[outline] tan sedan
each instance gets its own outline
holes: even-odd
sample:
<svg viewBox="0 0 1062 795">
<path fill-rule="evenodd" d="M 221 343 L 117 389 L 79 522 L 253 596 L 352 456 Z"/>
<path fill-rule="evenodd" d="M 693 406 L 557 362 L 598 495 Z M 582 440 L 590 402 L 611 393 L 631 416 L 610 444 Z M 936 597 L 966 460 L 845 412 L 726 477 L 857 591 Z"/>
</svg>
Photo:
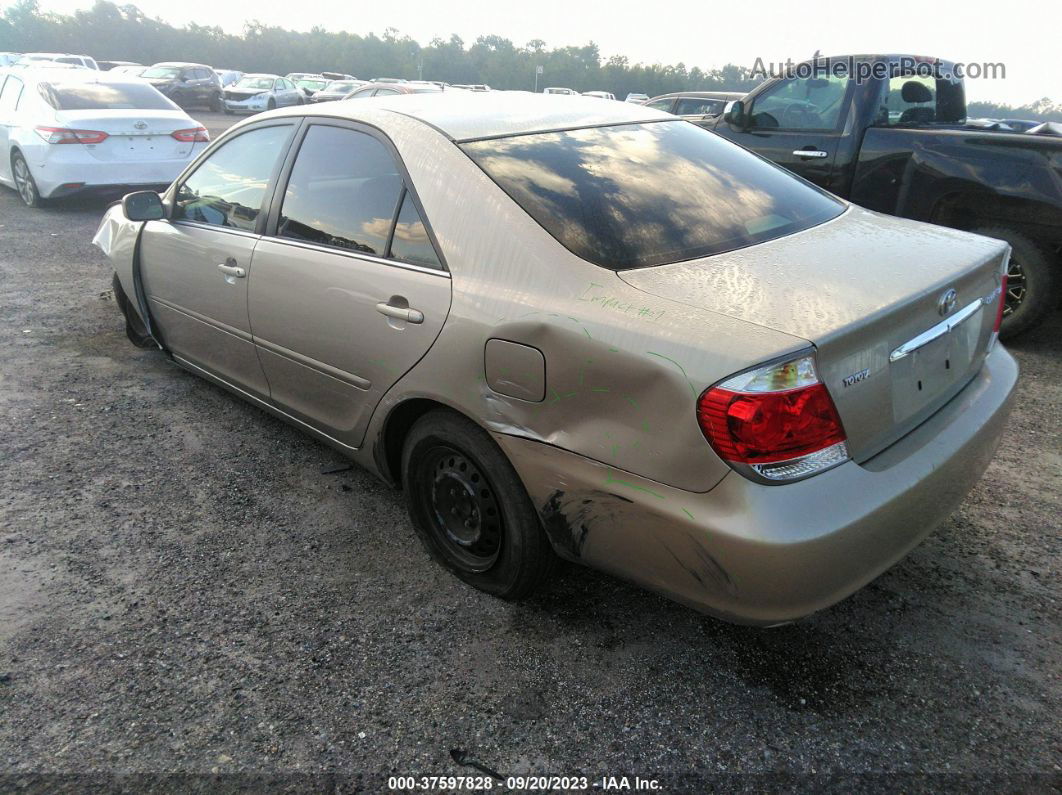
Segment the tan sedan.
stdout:
<svg viewBox="0 0 1062 795">
<path fill-rule="evenodd" d="M 175 362 L 311 433 L 405 491 L 413 523 L 433 557 L 471 585 L 505 598 L 524 597 L 544 581 L 558 556 L 604 569 L 728 620 L 760 624 L 787 622 L 839 601 L 899 560 L 960 502 L 986 468 L 1003 428 L 1018 368 L 996 340 L 1008 247 L 1000 241 L 862 211 L 695 125 L 641 105 L 515 93 L 447 92 L 276 111 L 239 123 L 216 141 L 164 194 L 134 193 L 108 212 L 94 240 L 115 262 L 116 291 L 132 341 L 164 350 Z"/>
</svg>

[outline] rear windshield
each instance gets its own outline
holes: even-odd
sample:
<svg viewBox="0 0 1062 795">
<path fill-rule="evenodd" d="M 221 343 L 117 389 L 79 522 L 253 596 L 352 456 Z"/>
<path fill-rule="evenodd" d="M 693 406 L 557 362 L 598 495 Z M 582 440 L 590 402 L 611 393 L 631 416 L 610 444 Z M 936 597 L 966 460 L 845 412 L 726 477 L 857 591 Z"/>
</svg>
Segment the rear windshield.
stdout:
<svg viewBox="0 0 1062 795">
<path fill-rule="evenodd" d="M 530 215 L 572 253 L 614 271 L 657 265 L 720 253 L 795 233 L 839 215 L 846 206 L 839 200 L 773 164 L 693 124 L 678 120 L 561 131 L 463 143 L 463 150 Z"/>
<path fill-rule="evenodd" d="M 150 85 L 90 83 L 58 84 L 41 83 L 39 89 L 41 94 L 52 107 L 58 110 L 136 109 L 147 110 L 173 110 L 175 106 Z"/>
</svg>

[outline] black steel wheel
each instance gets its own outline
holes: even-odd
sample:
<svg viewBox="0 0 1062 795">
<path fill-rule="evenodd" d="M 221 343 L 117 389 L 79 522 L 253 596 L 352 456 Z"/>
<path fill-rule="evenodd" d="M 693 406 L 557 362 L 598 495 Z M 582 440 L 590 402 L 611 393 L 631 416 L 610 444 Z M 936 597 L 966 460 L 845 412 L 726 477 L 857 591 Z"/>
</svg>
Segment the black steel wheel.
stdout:
<svg viewBox="0 0 1062 795">
<path fill-rule="evenodd" d="M 448 444 L 440 444 L 424 452 L 425 460 L 422 471 L 433 479 L 429 487 L 420 490 L 420 498 L 426 500 L 425 510 L 432 519 L 434 532 L 449 556 L 469 572 L 477 573 L 488 570 L 498 559 L 505 530 L 504 522 L 493 487 L 473 461 L 463 453 Z"/>
<path fill-rule="evenodd" d="M 1039 244 L 1022 233 L 1008 227 L 978 227 L 971 231 L 1008 242 L 1012 249 L 1009 266 L 1001 332 L 1002 339 L 1011 339 L 1038 324 L 1058 301 L 1059 270 L 1062 264 L 1054 261 Z"/>
<path fill-rule="evenodd" d="M 558 562 L 520 478 L 500 449 L 483 429 L 453 411 L 437 410 L 425 414 L 410 429 L 403 447 L 401 477 L 413 526 L 432 557 L 464 581 L 481 590 L 506 599 L 518 599 L 530 595 L 548 579 Z"/>
</svg>

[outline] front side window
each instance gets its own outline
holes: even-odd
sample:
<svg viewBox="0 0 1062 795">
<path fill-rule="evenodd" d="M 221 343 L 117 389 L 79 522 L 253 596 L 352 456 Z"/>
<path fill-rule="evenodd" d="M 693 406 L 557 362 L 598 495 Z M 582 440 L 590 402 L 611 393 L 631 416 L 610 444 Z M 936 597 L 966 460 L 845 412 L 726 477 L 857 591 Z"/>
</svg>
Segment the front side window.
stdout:
<svg viewBox="0 0 1062 795">
<path fill-rule="evenodd" d="M 177 78 L 180 74 L 181 69 L 173 67 L 150 67 L 141 72 L 141 77 L 145 79 L 159 79 L 172 80 Z"/>
<path fill-rule="evenodd" d="M 693 124 L 676 120 L 534 134 L 463 143 L 461 148 L 529 215 L 574 254 L 604 267 L 619 270 L 663 264 L 720 253 L 795 233 L 841 214 L 844 203 L 777 166 Z"/>
<path fill-rule="evenodd" d="M 381 142 L 366 133 L 324 125 L 313 125 L 308 130 L 299 149 L 285 193 L 277 232 L 278 236 L 384 257 L 403 182 L 393 157 Z"/>
<path fill-rule="evenodd" d="M 677 103 L 674 111 L 676 115 L 716 115 L 722 112 L 726 103 L 725 100 L 706 98 L 680 98 Z"/>
<path fill-rule="evenodd" d="M 645 103 L 647 107 L 667 112 L 671 112 L 675 98 L 667 98 Z"/>
<path fill-rule="evenodd" d="M 750 121 L 753 128 L 774 128 L 790 130 L 832 130 L 836 127 L 840 118 L 847 87 L 849 81 L 847 76 L 838 76 L 824 72 L 820 75 L 806 78 L 789 78 L 774 85 L 755 98 L 751 111 Z"/>
<path fill-rule="evenodd" d="M 248 131 L 223 144 L 206 159 L 180 187 L 177 193 L 173 218 L 253 232 L 266 195 L 266 191 L 292 130 L 292 125 L 277 125 Z"/>
</svg>

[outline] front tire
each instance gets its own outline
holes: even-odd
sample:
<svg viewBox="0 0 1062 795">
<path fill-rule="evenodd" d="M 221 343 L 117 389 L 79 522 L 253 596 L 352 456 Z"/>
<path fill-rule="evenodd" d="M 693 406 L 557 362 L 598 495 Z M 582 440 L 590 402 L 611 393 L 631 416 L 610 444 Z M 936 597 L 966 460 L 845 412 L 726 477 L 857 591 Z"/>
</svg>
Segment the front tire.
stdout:
<svg viewBox="0 0 1062 795">
<path fill-rule="evenodd" d="M 219 93 L 213 95 L 209 104 L 210 111 L 216 113 L 222 112 L 223 108 L 223 104 L 221 94 Z"/>
<path fill-rule="evenodd" d="M 409 512 L 415 529 L 431 556 L 465 582 L 482 591 L 509 600 L 525 598 L 544 585 L 558 563 L 528 495 L 511 463 L 484 430 L 454 412 L 438 409 L 422 416 L 411 428 L 403 448 L 401 471 Z"/>
<path fill-rule="evenodd" d="M 24 204 L 30 208 L 40 208 L 43 204 L 43 200 L 40 194 L 27 162 L 21 152 L 15 151 L 11 157 L 11 164 L 13 177 L 17 191 Z"/>
<path fill-rule="evenodd" d="M 267 105 L 267 110 L 271 111 L 276 109 L 277 105 L 276 101 L 272 98 L 269 98 Z"/>
<path fill-rule="evenodd" d="M 1059 282 L 1059 267 L 1036 242 L 1022 233 L 1005 226 L 987 226 L 970 230 L 975 233 L 1002 240 L 1010 244 L 1012 249 L 1011 259 L 1008 268 L 1008 281 L 1000 337 L 1005 340 L 1013 338 L 1037 325 L 1057 302 Z"/>
</svg>

